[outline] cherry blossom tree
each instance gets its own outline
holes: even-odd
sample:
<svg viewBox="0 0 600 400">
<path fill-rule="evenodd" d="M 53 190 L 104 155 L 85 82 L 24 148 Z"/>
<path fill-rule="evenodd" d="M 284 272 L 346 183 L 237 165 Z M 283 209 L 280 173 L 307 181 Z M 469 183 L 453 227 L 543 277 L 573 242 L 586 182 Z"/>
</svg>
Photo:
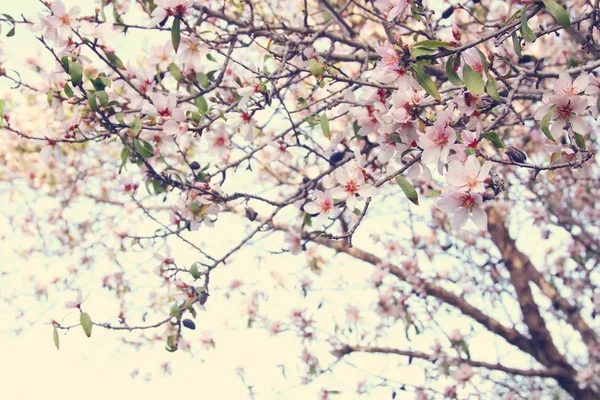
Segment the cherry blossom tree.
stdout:
<svg viewBox="0 0 600 400">
<path fill-rule="evenodd" d="M 385 391 L 392 398 L 441 399 L 600 398 L 600 328 L 594 318 L 600 310 L 600 257 L 598 151 L 600 6 L 598 0 L 430 0 L 256 0 L 217 2 L 206 0 L 89 0 L 71 8 L 57 0 L 40 2 L 38 13 L 0 16 L 0 171 L 6 232 L 2 240 L 21 264 L 2 268 L 3 277 L 28 278 L 26 291 L 1 290 L 3 303 L 19 316 L 28 315 L 18 299 L 28 295 L 42 301 L 73 291 L 62 315 L 47 316 L 57 350 L 80 330 L 92 340 L 101 328 L 123 336 L 123 346 L 163 346 L 169 352 L 217 351 L 212 327 L 200 324 L 212 307 L 235 310 L 226 326 L 290 336 L 302 349 L 282 367 L 299 371 L 289 380 L 319 388 L 322 399 Z M 118 304 L 103 320 L 88 309 L 98 291 L 110 293 Z M 38 49 L 16 59 L 2 49 L 22 37 L 37 41 Z M 52 274 L 38 272 L 35 260 L 42 256 L 54 260 Z M 404 367 L 418 370 L 419 380 L 408 382 L 397 378 Z M 241 367 L 237 372 L 253 397 L 256 386 Z M 375 373 L 364 370 L 374 356 L 386 367 Z M 364 374 L 356 383 L 343 378 L 350 367 Z M 28 328 L 23 321 L 14 323 L 17 332 Z"/>
</svg>

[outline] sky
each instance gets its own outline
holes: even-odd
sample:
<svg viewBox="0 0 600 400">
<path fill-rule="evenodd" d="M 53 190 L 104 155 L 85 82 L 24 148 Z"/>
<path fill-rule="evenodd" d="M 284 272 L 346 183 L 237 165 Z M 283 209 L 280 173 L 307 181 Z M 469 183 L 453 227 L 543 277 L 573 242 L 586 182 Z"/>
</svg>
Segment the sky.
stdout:
<svg viewBox="0 0 600 400">
<path fill-rule="evenodd" d="M 60 351 L 56 350 L 52 342 L 52 328 L 47 322 L 52 318 L 60 318 L 66 315 L 66 321 L 76 321 L 77 313 L 63 309 L 64 302 L 75 297 L 75 292 L 66 292 L 40 303 L 25 299 L 18 300 L 30 302 L 29 311 L 23 318 L 34 322 L 31 326 L 27 325 L 20 335 L 14 335 L 11 330 L 13 312 L 0 309 L 0 352 L 2 359 L 0 366 L 0 398 L 13 400 L 39 398 L 82 399 L 91 400 L 127 398 L 160 399 L 169 398 L 248 398 L 248 392 L 237 375 L 236 367 L 244 366 L 249 384 L 261 382 L 261 386 L 257 387 L 257 399 L 274 398 L 268 384 L 282 388 L 281 397 L 293 399 L 315 398 L 317 387 L 306 388 L 293 386 L 284 377 L 278 365 L 298 357 L 301 349 L 294 337 L 285 334 L 274 337 L 263 331 L 226 330 L 219 315 L 229 313 L 227 303 L 211 300 L 209 312 L 200 315 L 197 321 L 198 329 L 186 335 L 201 334 L 203 326 L 216 331 L 217 349 L 209 351 L 199 348 L 195 349 L 193 358 L 181 352 L 167 353 L 160 344 L 151 349 L 137 351 L 119 342 L 119 335 L 95 327 L 91 338 L 86 338 L 78 326 L 66 334 L 60 332 Z M 20 24 L 14 37 L 3 39 L 8 68 L 19 65 L 25 57 L 45 57 L 39 45 L 30 32 Z M 25 263 L 11 253 L 19 244 L 9 241 L 1 244 L 0 271 L 26 267 L 41 275 L 49 267 L 60 265 L 64 260 L 36 258 Z M 136 55 L 142 44 L 152 43 L 153 37 L 139 31 L 131 31 L 126 39 L 111 42 L 124 62 Z M 30 20 L 42 6 L 36 0 L 0 1 L 0 12 L 17 16 L 22 13 Z M 86 301 L 85 310 L 97 320 L 101 320 L 113 298 L 96 290 Z M 22 274 L 13 279 L 5 277 L 2 285 L 10 285 L 13 290 L 26 290 L 27 281 L 18 281 Z M 88 14 L 95 7 L 92 1 L 63 1 L 67 5 L 82 5 L 82 14 Z M 163 375 L 160 370 L 161 362 L 169 360 L 173 367 L 172 375 Z M 344 375 L 353 380 L 360 379 L 362 373 L 348 366 Z M 388 389 L 372 392 L 369 398 L 391 398 Z M 3 194 L 0 200 L 2 208 L 19 206 Z M 366 370 L 371 364 L 376 372 L 382 368 L 367 359 L 364 364 Z M 237 272 L 223 273 L 223 283 L 231 279 Z M 419 379 L 420 372 L 410 368 L 402 370 L 404 375 L 412 369 L 412 375 Z M 1 223 L 0 235 L 7 234 L 7 223 Z M 142 371 L 138 377 L 132 379 L 131 372 L 138 368 Z M 216 235 L 229 235 L 231 230 L 229 226 Z M 178 255 L 184 255 L 187 250 L 175 247 Z M 338 382 L 340 389 L 353 389 L 345 387 L 347 382 Z M 150 381 L 143 378 L 147 372 L 153 373 Z M 286 371 L 288 376 L 294 376 L 296 371 Z M 128 338 L 134 340 L 137 335 L 131 334 Z"/>
</svg>

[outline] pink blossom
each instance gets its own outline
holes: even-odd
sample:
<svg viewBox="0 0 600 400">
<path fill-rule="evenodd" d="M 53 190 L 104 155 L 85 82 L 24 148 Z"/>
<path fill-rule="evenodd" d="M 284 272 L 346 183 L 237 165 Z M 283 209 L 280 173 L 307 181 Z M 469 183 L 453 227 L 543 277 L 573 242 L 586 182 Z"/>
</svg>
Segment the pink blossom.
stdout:
<svg viewBox="0 0 600 400">
<path fill-rule="evenodd" d="M 409 3 L 409 0 L 376 0 L 375 6 L 383 13 L 389 23 L 394 20 L 399 16 L 403 14 Z"/>
<path fill-rule="evenodd" d="M 418 140 L 418 144 L 424 149 L 421 157 L 422 163 L 429 164 L 440 161 L 447 164 L 449 152 L 456 139 L 456 134 L 453 128 L 449 126 L 437 126 L 436 125 L 426 128 L 425 135 L 421 135 Z"/>
<path fill-rule="evenodd" d="M 54 1 L 51 6 L 51 8 L 53 15 L 48 18 L 49 23 L 58 30 L 58 36 L 64 41 L 68 41 L 71 35 L 72 29 L 78 28 L 79 23 L 76 19 L 81 11 L 80 7 L 72 7 L 67 13 L 65 6 L 61 1 Z"/>
<path fill-rule="evenodd" d="M 164 20 L 172 16 L 184 17 L 190 14 L 190 10 L 194 3 L 194 0 L 157 0 L 157 6 L 152 13 L 152 18 L 149 24 L 150 27 L 154 27 Z"/>
<path fill-rule="evenodd" d="M 364 183 L 364 177 L 361 175 L 350 176 L 345 169 L 338 169 L 336 172 L 336 180 L 341 186 L 336 187 L 331 190 L 331 195 L 337 199 L 345 200 L 347 206 L 350 210 L 354 210 L 356 207 L 357 199 L 356 195 L 360 195 L 361 198 L 369 198 L 374 194 L 376 189 L 372 186 Z"/>
<path fill-rule="evenodd" d="M 303 249 L 302 250 L 302 245 L 303 231 L 302 227 L 293 227 L 287 231 L 284 239 L 285 243 L 289 244 L 289 248 L 288 250 L 291 254 L 296 255 L 301 253 Z"/>
<path fill-rule="evenodd" d="M 487 230 L 487 215 L 484 209 L 482 196 L 476 193 L 457 191 L 454 187 L 448 186 L 442 190 L 442 198 L 437 202 L 436 206 L 443 211 L 450 213 L 454 213 L 452 220 L 452 225 L 453 229 L 457 230 L 461 228 L 465 225 L 470 217 L 477 227 L 483 230 Z"/>
<path fill-rule="evenodd" d="M 78 290 L 77 293 L 76 299 L 73 301 L 66 301 L 64 307 L 68 309 L 73 308 L 81 308 L 81 306 L 84 301 L 81 290 Z"/>
<path fill-rule="evenodd" d="M 472 368 L 469 364 L 464 363 L 460 365 L 459 369 L 455 370 L 452 374 L 452 375 L 459 383 L 463 384 L 469 381 L 474 375 Z"/>
<path fill-rule="evenodd" d="M 337 210 L 335 206 L 330 192 L 324 192 L 316 189 L 314 193 L 316 200 L 311 202 L 307 203 L 304 207 L 305 212 L 312 214 L 319 214 L 314 220 L 315 226 L 319 226 L 323 225 L 328 217 L 333 217 Z"/>
<path fill-rule="evenodd" d="M 485 190 L 484 182 L 488 176 L 492 164 L 486 161 L 482 166 L 475 155 L 470 155 L 464 164 L 457 160 L 451 161 L 448 167 L 448 171 L 446 175 L 446 179 L 450 185 L 454 186 L 459 190 L 465 191 L 484 192 Z"/>
<path fill-rule="evenodd" d="M 251 114 L 247 112 L 240 113 L 238 112 L 230 112 L 224 115 L 227 121 L 227 125 L 234 129 L 239 129 L 244 135 L 245 140 L 252 141 L 254 136 L 253 132 L 255 126 L 255 122 Z"/>
</svg>

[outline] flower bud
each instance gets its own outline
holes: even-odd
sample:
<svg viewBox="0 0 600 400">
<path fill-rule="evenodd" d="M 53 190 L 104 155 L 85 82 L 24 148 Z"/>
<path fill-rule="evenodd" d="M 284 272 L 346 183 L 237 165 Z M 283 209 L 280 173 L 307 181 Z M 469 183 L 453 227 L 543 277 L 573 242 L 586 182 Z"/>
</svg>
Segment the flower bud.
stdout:
<svg viewBox="0 0 600 400">
<path fill-rule="evenodd" d="M 506 153 L 511 160 L 515 162 L 522 163 L 527 159 L 527 156 L 525 152 L 514 147 L 511 146 L 507 148 Z"/>
<path fill-rule="evenodd" d="M 330 164 L 335 164 L 339 162 L 343 159 L 344 155 L 344 152 L 336 152 L 332 154 L 329 159 Z"/>
<path fill-rule="evenodd" d="M 454 8 L 455 7 L 451 6 L 444 10 L 441 16 L 441 19 L 446 19 L 450 17 L 454 12 Z"/>
<path fill-rule="evenodd" d="M 191 330 L 195 330 L 196 328 L 195 322 L 190 319 L 184 319 L 182 322 L 183 326 Z"/>
<path fill-rule="evenodd" d="M 249 220 L 253 222 L 256 218 L 257 216 L 257 212 L 253 209 L 251 207 L 247 207 L 245 210 L 246 215 Z"/>
<path fill-rule="evenodd" d="M 200 165 L 197 161 L 193 161 L 190 165 L 190 167 L 192 170 L 196 170 L 200 169 L 201 166 Z"/>
</svg>

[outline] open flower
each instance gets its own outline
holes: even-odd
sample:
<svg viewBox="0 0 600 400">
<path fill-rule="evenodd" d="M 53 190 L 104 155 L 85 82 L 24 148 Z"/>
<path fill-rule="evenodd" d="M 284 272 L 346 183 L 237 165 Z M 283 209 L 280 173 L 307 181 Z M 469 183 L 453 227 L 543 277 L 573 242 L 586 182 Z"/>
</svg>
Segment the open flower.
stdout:
<svg viewBox="0 0 600 400">
<path fill-rule="evenodd" d="M 316 190 L 314 193 L 316 200 L 308 203 L 304 207 L 305 212 L 312 214 L 319 214 L 314 220 L 316 226 L 320 226 L 324 224 L 327 218 L 333 216 L 337 210 L 334 205 L 332 194 L 327 192 Z"/>
<path fill-rule="evenodd" d="M 452 225 L 453 229 L 457 230 L 461 228 L 465 225 L 470 217 L 477 227 L 483 230 L 487 230 L 487 215 L 483 207 L 483 199 L 481 194 L 468 192 L 458 191 L 453 186 L 448 186 L 442 190 L 442 198 L 437 202 L 436 206 L 443 211 L 454 214 L 452 220 Z"/>
<path fill-rule="evenodd" d="M 464 164 L 457 160 L 449 162 L 448 171 L 446 175 L 446 179 L 450 185 L 455 186 L 458 190 L 478 192 L 484 192 L 485 190 L 484 182 L 488 177 L 491 167 L 491 163 L 487 162 L 481 165 L 479 161 L 475 155 L 470 155 L 466 160 Z"/>
<path fill-rule="evenodd" d="M 336 179 L 341 186 L 331 189 L 331 195 L 337 199 L 346 200 L 347 209 L 354 210 L 356 207 L 357 199 L 356 195 L 366 198 L 370 197 L 374 194 L 376 189 L 372 186 L 364 183 L 364 177 L 362 175 L 355 174 L 351 176 L 347 173 L 345 169 L 338 169 L 336 172 Z"/>
<path fill-rule="evenodd" d="M 76 28 L 80 25 L 76 18 L 79 16 L 80 11 L 80 7 L 73 7 L 67 12 L 64 4 L 60 1 L 54 1 L 51 6 L 53 14 L 52 16 L 48 18 L 50 25 L 57 29 L 58 35 L 63 41 L 68 41 L 72 33 L 72 29 Z"/>
<path fill-rule="evenodd" d="M 65 308 L 69 309 L 72 308 L 81 308 L 81 306 L 84 301 L 83 297 L 82 299 L 82 294 L 81 290 L 78 290 L 76 298 L 74 301 L 69 301 L 65 302 Z"/>
<path fill-rule="evenodd" d="M 302 248 L 302 243 L 303 231 L 302 227 L 294 227 L 287 231 L 284 239 L 285 243 L 289 244 L 289 248 L 288 250 L 291 254 L 296 255 L 301 253 L 303 249 Z"/>
</svg>

